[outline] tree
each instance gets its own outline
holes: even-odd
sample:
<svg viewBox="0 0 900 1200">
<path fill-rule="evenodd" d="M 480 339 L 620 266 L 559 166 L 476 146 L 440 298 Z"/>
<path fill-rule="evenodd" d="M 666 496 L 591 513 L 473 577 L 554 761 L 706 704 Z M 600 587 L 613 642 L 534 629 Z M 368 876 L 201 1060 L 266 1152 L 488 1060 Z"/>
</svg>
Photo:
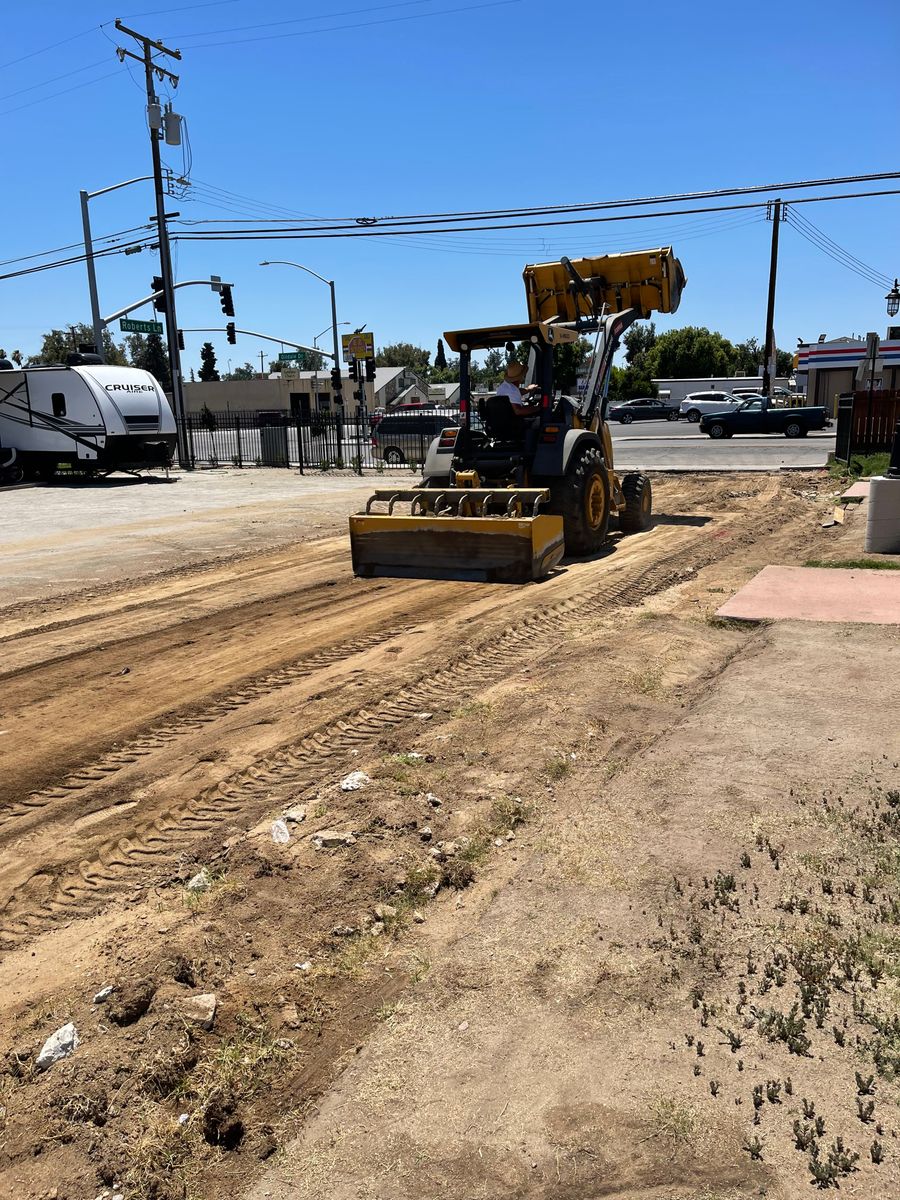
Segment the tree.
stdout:
<svg viewBox="0 0 900 1200">
<path fill-rule="evenodd" d="M 645 361 L 647 353 L 652 349 L 658 339 L 653 321 L 648 324 L 641 322 L 632 325 L 623 337 L 626 362 L 629 366 L 642 367 Z"/>
<path fill-rule="evenodd" d="M 689 326 L 669 331 L 659 336 L 644 357 L 644 363 L 648 376 L 658 378 L 702 378 L 728 375 L 733 368 L 735 349 L 732 343 L 720 334 L 703 327 Z"/>
<path fill-rule="evenodd" d="M 375 365 L 381 367 L 407 367 L 421 376 L 426 380 L 429 376 L 430 352 L 409 343 L 402 342 L 378 348 L 375 358 Z"/>
<path fill-rule="evenodd" d="M 17 366 L 22 366 L 23 358 L 21 350 L 17 349 L 12 352 L 11 359 Z"/>
<path fill-rule="evenodd" d="M 495 348 L 487 351 L 483 364 L 479 364 L 473 359 L 470 364 L 470 376 L 471 386 L 478 389 L 493 390 L 501 381 L 505 372 L 506 362 L 506 355 L 501 349 Z"/>
<path fill-rule="evenodd" d="M 440 337 L 438 340 L 434 363 L 435 369 L 442 371 L 446 369 L 447 363 L 443 341 Z"/>
<path fill-rule="evenodd" d="M 787 351 L 776 349 L 776 375 L 780 377 L 786 377 L 791 375 L 793 371 L 793 354 Z"/>
<path fill-rule="evenodd" d="M 131 363 L 134 367 L 145 370 L 155 377 L 164 390 L 171 390 L 171 374 L 167 352 L 159 334 L 148 334 L 145 339 L 142 335 L 135 335 L 129 339 L 129 347 L 131 355 Z"/>
<path fill-rule="evenodd" d="M 93 327 L 81 321 L 64 329 L 52 329 L 43 336 L 41 349 L 38 354 L 29 356 L 26 365 L 38 365 L 54 363 L 63 363 L 79 344 L 94 344 Z M 103 351 L 106 362 L 113 365 L 127 365 L 126 349 L 121 345 L 115 343 L 109 330 L 103 329 Z"/>
<path fill-rule="evenodd" d="M 235 368 L 231 374 L 230 380 L 251 380 L 256 378 L 257 373 L 250 362 L 246 362 L 243 366 Z"/>
<path fill-rule="evenodd" d="M 200 350 L 201 364 L 199 372 L 199 380 L 202 382 L 212 382 L 220 380 L 220 376 L 216 368 L 216 356 L 215 351 L 211 342 L 204 342 Z"/>
</svg>

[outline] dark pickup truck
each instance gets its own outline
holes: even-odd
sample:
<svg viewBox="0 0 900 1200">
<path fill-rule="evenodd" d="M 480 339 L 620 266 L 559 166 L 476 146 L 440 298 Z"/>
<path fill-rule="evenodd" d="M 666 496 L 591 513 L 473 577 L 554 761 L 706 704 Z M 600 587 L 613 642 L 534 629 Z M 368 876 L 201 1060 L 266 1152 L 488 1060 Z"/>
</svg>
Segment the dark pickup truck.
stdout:
<svg viewBox="0 0 900 1200">
<path fill-rule="evenodd" d="M 782 434 L 789 438 L 804 437 L 811 430 L 825 429 L 830 423 L 824 407 L 785 407 L 775 404 L 763 397 L 750 398 L 733 411 L 704 414 L 700 421 L 699 429 L 714 439 L 729 438 L 737 434 Z"/>
</svg>

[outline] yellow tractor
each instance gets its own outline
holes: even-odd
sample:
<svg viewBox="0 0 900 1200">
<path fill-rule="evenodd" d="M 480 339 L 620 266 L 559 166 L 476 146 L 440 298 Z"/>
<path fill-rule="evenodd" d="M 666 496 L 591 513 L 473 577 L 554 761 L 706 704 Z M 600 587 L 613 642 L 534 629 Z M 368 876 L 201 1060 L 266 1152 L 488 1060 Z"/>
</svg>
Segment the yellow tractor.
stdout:
<svg viewBox="0 0 900 1200">
<path fill-rule="evenodd" d="M 650 527 L 652 503 L 650 481 L 637 472 L 620 477 L 614 472 L 612 442 L 605 418 L 607 387 L 613 356 L 625 331 L 637 319 L 677 309 L 686 279 L 670 247 L 645 251 L 527 266 L 524 271 L 529 320 L 524 324 L 446 332 L 447 345 L 459 355 L 462 426 L 448 425 L 429 447 L 421 484 L 407 489 L 380 489 L 369 499 L 365 511 L 349 517 L 353 568 L 357 575 L 471 579 L 495 582 L 524 582 L 545 576 L 565 555 L 584 556 L 597 552 L 607 540 L 610 518 L 616 513 L 621 532 L 637 532 Z M 507 397 L 498 394 L 480 398 L 475 418 L 470 385 L 471 354 L 501 347 L 512 357 L 523 344 L 529 349 L 525 384 L 537 388 L 539 415 L 526 421 L 516 415 Z M 561 395 L 554 385 L 555 349 L 589 334 L 595 339 L 585 388 L 577 396 Z"/>
</svg>

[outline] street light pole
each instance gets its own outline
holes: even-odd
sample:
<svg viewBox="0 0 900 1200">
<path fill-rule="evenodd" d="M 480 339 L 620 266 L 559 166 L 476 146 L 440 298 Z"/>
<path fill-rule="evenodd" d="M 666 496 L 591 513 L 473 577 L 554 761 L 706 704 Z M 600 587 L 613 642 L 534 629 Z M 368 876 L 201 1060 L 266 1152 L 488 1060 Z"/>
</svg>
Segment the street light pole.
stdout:
<svg viewBox="0 0 900 1200">
<path fill-rule="evenodd" d="M 306 272 L 327 285 L 330 289 L 333 337 L 333 361 L 336 368 L 340 366 L 340 353 L 338 337 L 338 327 L 336 311 L 336 303 L 335 284 L 333 280 L 329 280 L 302 264 L 287 260 L 267 260 L 260 263 L 261 266 L 276 265 L 289 265 Z M 342 391 L 339 385 L 335 383 L 334 394 L 335 405 L 343 405 Z M 338 374 L 335 379 L 341 378 Z"/>
<path fill-rule="evenodd" d="M 127 180 L 93 192 L 80 190 L 80 199 L 84 239 L 85 257 L 89 288 L 92 323 L 96 353 L 105 361 L 103 342 L 104 323 L 101 318 L 88 204 L 91 199 L 134 183 L 154 179 L 151 175 Z"/>
</svg>

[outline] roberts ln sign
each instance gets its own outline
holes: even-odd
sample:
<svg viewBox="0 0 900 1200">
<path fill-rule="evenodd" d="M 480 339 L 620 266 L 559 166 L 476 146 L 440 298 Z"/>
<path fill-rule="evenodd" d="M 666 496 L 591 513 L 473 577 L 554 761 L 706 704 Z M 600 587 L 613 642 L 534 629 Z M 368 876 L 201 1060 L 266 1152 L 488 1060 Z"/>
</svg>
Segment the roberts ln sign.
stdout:
<svg viewBox="0 0 900 1200">
<path fill-rule="evenodd" d="M 161 335 L 163 331 L 162 323 L 155 321 L 133 320 L 125 318 L 120 319 L 120 330 L 124 333 L 153 334 Z"/>
</svg>

